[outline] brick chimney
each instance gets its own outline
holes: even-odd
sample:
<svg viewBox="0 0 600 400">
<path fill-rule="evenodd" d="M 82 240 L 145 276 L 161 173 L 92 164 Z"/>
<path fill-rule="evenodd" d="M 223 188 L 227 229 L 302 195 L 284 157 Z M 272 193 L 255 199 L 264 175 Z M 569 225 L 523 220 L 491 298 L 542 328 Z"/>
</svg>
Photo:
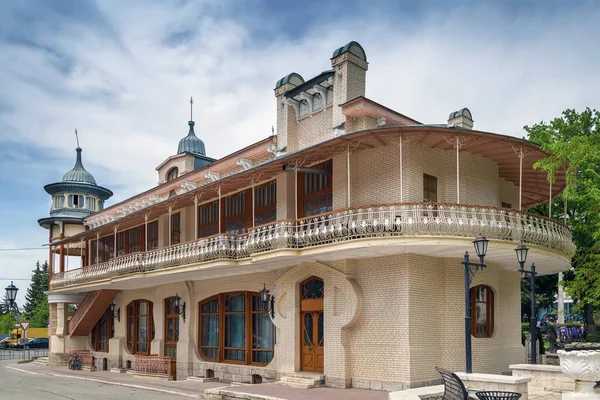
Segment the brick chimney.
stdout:
<svg viewBox="0 0 600 400">
<path fill-rule="evenodd" d="M 473 129 L 473 121 L 471 112 L 467 108 L 463 108 L 463 109 L 450 113 L 448 120 L 447 127 L 458 127 L 468 129 Z"/>
</svg>

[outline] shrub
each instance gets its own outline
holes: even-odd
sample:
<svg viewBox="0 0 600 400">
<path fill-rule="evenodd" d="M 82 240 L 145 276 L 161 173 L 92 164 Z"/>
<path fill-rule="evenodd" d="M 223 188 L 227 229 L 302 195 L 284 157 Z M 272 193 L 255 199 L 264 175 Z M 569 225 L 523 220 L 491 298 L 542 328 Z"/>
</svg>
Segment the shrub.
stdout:
<svg viewBox="0 0 600 400">
<path fill-rule="evenodd" d="M 591 343 L 600 343 L 600 333 L 588 333 L 586 337 L 586 342 Z"/>
</svg>

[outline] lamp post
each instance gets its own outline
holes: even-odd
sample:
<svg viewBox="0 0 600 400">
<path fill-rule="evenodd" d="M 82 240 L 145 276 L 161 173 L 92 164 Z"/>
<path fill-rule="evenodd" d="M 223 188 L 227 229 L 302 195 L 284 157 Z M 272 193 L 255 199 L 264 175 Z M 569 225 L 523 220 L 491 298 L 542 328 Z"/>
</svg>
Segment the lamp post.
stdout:
<svg viewBox="0 0 600 400">
<path fill-rule="evenodd" d="M 270 296 L 270 291 L 267 289 L 265 284 L 264 284 L 262 289 L 258 292 L 260 293 L 264 308 L 270 315 L 273 320 L 275 316 L 274 302 L 275 300 L 274 296 Z"/>
<path fill-rule="evenodd" d="M 176 292 L 176 295 L 174 299 L 174 304 L 175 312 L 183 317 L 183 321 L 185 324 L 186 316 L 186 302 L 181 303 L 181 298 Z"/>
<path fill-rule="evenodd" d="M 479 263 L 474 263 L 470 262 L 470 257 L 468 251 L 465 252 L 464 259 L 462 263 L 464 267 L 465 312 L 465 341 L 466 363 L 466 373 L 472 373 L 472 360 L 471 337 L 471 310 L 470 285 L 473 277 L 476 272 L 485 268 L 484 259 L 487 252 L 488 241 L 485 237 L 480 235 L 475 240 L 473 243 L 476 253 L 479 258 Z"/>
<path fill-rule="evenodd" d="M 520 272 L 528 277 L 530 282 L 531 301 L 530 320 L 530 326 L 531 360 L 532 364 L 537 364 L 536 345 L 537 334 L 536 329 L 535 299 L 535 264 L 532 263 L 530 271 L 523 269 L 527 259 L 528 249 L 526 245 L 521 242 L 515 250 L 518 262 L 520 266 L 519 272 Z"/>
<path fill-rule="evenodd" d="M 20 318 L 18 308 L 16 303 L 16 299 L 17 293 L 19 289 L 15 286 L 13 282 L 11 280 L 11 284 L 5 288 L 6 292 L 6 297 L 9 303 L 8 306 L 9 306 L 9 310 L 13 310 L 15 312 L 16 324 L 17 325 L 19 324 Z M 19 342 L 18 338 L 16 344 L 17 343 L 20 343 Z M 16 336 L 18 337 L 18 329 L 17 331 L 17 335 Z"/>
</svg>

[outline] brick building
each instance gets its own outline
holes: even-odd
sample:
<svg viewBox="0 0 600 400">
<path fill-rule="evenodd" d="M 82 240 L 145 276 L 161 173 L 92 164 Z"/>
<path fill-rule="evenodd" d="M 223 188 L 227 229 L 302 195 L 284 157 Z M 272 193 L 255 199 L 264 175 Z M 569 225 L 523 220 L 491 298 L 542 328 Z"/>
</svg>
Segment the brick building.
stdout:
<svg viewBox="0 0 600 400">
<path fill-rule="evenodd" d="M 532 166 L 545 155 L 538 145 L 514 137 L 474 130 L 472 114 L 467 108 L 451 113 L 446 123 L 426 125 L 366 98 L 367 55 L 359 43 L 351 42 L 333 52 L 330 69 L 308 80 L 293 72 L 276 82 L 277 134 L 217 160 L 208 157 L 191 120 L 189 133 L 180 143 L 177 153 L 158 166 L 159 186 L 78 219 L 40 221 L 50 232 L 51 275 L 50 282 L 51 338 L 50 363 L 64 363 L 69 351 L 90 352 L 98 368 L 121 368 L 176 377 L 201 376 L 246 382 L 276 380 L 300 386 L 319 379 L 329 386 L 395 390 L 423 385 L 437 378 L 434 365 L 460 371 L 464 365 L 464 298 L 462 256 L 479 233 L 490 239 L 485 271 L 477 273 L 472 281 L 473 367 L 475 372 L 502 373 L 511 364 L 526 361 L 520 330 L 520 279 L 514 249 L 522 240 L 530 249 L 529 258 L 543 275 L 568 269 L 574 249 L 570 232 L 562 223 L 523 211 L 560 193 L 566 184 L 562 174 L 550 185 L 544 172 Z M 67 267 L 65 260 L 75 256 L 79 265 Z M 262 288 L 271 291 L 263 303 Z M 71 317 L 70 304 L 79 304 Z"/>
</svg>

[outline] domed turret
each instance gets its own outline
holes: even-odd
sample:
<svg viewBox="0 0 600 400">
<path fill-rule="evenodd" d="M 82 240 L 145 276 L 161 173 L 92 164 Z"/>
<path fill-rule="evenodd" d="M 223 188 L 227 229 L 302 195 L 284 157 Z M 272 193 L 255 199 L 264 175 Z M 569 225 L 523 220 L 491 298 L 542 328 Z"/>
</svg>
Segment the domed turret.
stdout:
<svg viewBox="0 0 600 400">
<path fill-rule="evenodd" d="M 195 121 L 189 121 L 188 124 L 190 128 L 188 134 L 185 138 L 181 139 L 178 146 L 178 154 L 189 153 L 196 155 L 206 156 L 205 147 L 203 141 L 195 135 L 194 129 Z"/>
<path fill-rule="evenodd" d="M 65 173 L 61 181 L 44 186 L 45 191 L 52 196 L 52 204 L 49 218 L 43 218 L 38 221 L 43 227 L 49 228 L 57 222 L 82 224 L 83 218 L 104 208 L 104 201 L 111 197 L 113 193 L 108 189 L 97 185 L 96 181 L 93 175 L 84 168 L 82 161 L 82 150 L 77 142 L 77 153 L 75 165 L 72 169 Z"/>
<path fill-rule="evenodd" d="M 87 171 L 83 166 L 81 156 L 82 150 L 80 147 L 76 147 L 77 155 L 75 166 L 63 176 L 62 182 L 74 182 L 85 183 L 89 184 L 96 185 L 96 181 L 92 174 Z"/>
</svg>

